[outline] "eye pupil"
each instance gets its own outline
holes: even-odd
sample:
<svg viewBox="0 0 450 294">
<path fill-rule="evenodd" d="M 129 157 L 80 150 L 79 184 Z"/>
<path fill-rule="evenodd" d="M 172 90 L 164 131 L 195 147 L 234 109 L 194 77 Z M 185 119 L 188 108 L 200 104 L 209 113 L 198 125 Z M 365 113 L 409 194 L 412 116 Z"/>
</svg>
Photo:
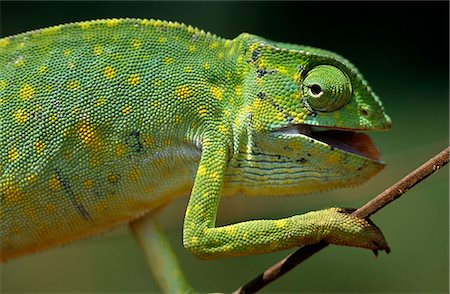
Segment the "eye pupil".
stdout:
<svg viewBox="0 0 450 294">
<path fill-rule="evenodd" d="M 313 84 L 310 88 L 311 93 L 314 95 L 318 95 L 322 92 L 322 88 L 318 85 L 317 84 Z"/>
</svg>

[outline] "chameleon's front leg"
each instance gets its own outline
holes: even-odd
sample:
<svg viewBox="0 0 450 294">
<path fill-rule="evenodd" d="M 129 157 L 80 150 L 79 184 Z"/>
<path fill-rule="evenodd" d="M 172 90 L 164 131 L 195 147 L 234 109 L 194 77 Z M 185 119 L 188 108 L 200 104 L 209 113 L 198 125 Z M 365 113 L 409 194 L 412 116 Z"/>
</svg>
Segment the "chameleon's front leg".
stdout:
<svg viewBox="0 0 450 294">
<path fill-rule="evenodd" d="M 219 138 L 208 138 L 203 146 L 203 152 L 185 217 L 183 238 L 185 247 L 194 255 L 202 259 L 272 252 L 305 244 L 318 243 L 321 239 L 334 244 L 361 247 L 376 250 L 387 250 L 388 246 L 381 232 L 370 221 L 351 216 L 345 209 L 333 208 L 308 213 L 277 220 L 253 220 L 220 227 L 215 227 L 216 214 L 223 186 L 224 174 L 228 160 L 227 145 Z"/>
</svg>

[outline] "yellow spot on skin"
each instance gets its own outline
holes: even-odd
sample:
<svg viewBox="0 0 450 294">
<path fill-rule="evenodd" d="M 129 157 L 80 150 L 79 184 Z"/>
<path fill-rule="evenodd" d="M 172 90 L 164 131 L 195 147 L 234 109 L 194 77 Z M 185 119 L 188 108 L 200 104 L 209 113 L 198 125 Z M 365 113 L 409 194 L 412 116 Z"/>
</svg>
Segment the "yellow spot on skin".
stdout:
<svg viewBox="0 0 450 294">
<path fill-rule="evenodd" d="M 8 159 L 12 161 L 14 161 L 18 159 L 20 155 L 17 149 L 18 148 L 13 148 L 9 150 L 8 155 Z"/>
<path fill-rule="evenodd" d="M 27 84 L 24 84 L 21 88 L 19 92 L 19 96 L 23 99 L 25 100 L 29 100 L 29 99 L 33 98 L 33 97 L 35 93 L 34 89 L 31 85 Z"/>
<path fill-rule="evenodd" d="M 94 127 L 89 123 L 85 122 L 86 123 L 82 123 L 77 132 L 80 139 L 82 143 L 94 148 L 99 146 L 100 143 L 98 134 Z"/>
<path fill-rule="evenodd" d="M 125 146 L 122 144 L 118 144 L 115 149 L 116 156 L 119 157 L 119 158 L 124 156 L 125 152 Z"/>
<path fill-rule="evenodd" d="M 140 82 L 140 76 L 137 74 L 134 74 L 130 75 L 128 79 L 128 83 L 133 86 L 135 86 L 139 84 Z"/>
<path fill-rule="evenodd" d="M 75 63 L 71 62 L 70 62 L 68 66 L 70 69 L 73 69 L 77 67 L 77 65 Z"/>
<path fill-rule="evenodd" d="M 179 125 L 182 124 L 183 120 L 181 116 L 182 115 L 176 115 L 175 118 L 175 124 Z"/>
<path fill-rule="evenodd" d="M 67 57 L 67 56 L 71 55 L 72 51 L 71 49 L 65 49 L 63 55 Z"/>
<path fill-rule="evenodd" d="M 151 106 L 153 109 L 157 109 L 161 107 L 161 103 L 157 101 L 153 101 L 151 102 Z"/>
<path fill-rule="evenodd" d="M 185 72 L 188 73 L 192 72 L 193 70 L 194 69 L 190 66 L 186 66 L 184 69 Z"/>
<path fill-rule="evenodd" d="M 219 43 L 216 41 L 212 43 L 211 42 L 210 47 L 212 49 L 214 49 L 219 47 Z"/>
<path fill-rule="evenodd" d="M 21 232 L 21 230 L 19 226 L 17 225 L 11 225 L 10 230 L 11 233 L 16 234 L 20 234 Z"/>
<path fill-rule="evenodd" d="M 257 110 L 259 108 L 262 106 L 262 103 L 260 99 L 256 99 L 255 101 L 254 99 L 253 105 L 253 109 Z"/>
<path fill-rule="evenodd" d="M 62 186 L 56 175 L 52 175 L 49 180 L 49 186 L 52 191 L 59 191 L 62 187 Z"/>
<path fill-rule="evenodd" d="M 203 64 L 203 68 L 206 70 L 209 70 L 210 68 L 210 64 L 206 62 L 206 63 Z"/>
<path fill-rule="evenodd" d="M 163 43 L 167 42 L 167 38 L 165 37 L 160 37 L 159 39 L 159 43 Z"/>
<path fill-rule="evenodd" d="M 198 244 L 198 238 L 194 236 L 194 237 L 191 238 L 191 243 L 194 245 Z"/>
<path fill-rule="evenodd" d="M 227 129 L 224 125 L 219 125 L 218 130 L 219 128 L 219 131 L 223 133 L 227 133 L 228 130 Z"/>
<path fill-rule="evenodd" d="M 9 38 L 2 38 L 4 39 L 0 39 L 0 48 L 3 48 L 10 44 L 10 42 Z"/>
<path fill-rule="evenodd" d="M 166 139 L 165 141 L 164 139 L 164 144 L 168 147 L 172 146 L 173 145 L 173 141 L 170 139 Z"/>
<path fill-rule="evenodd" d="M 52 113 L 49 117 L 50 122 L 54 123 L 55 122 L 57 121 L 59 117 L 58 118 L 58 114 L 54 113 Z"/>
<path fill-rule="evenodd" d="M 213 172 L 210 176 L 210 177 L 212 180 L 217 182 L 218 180 L 219 182 L 220 177 L 218 173 L 217 172 Z"/>
<path fill-rule="evenodd" d="M 151 20 L 145 19 L 141 21 L 141 24 L 147 26 L 153 25 L 151 24 L 155 21 Z"/>
<path fill-rule="evenodd" d="M 108 66 L 104 68 L 103 72 L 104 76 L 108 79 L 113 79 L 116 75 L 116 70 L 112 67 L 110 66 Z"/>
<path fill-rule="evenodd" d="M 185 86 L 180 86 L 176 88 L 175 93 L 176 96 L 181 99 L 184 99 L 192 97 L 193 93 L 193 92 L 189 87 Z"/>
<path fill-rule="evenodd" d="M 23 123 L 28 119 L 28 115 L 25 109 L 18 109 L 15 114 L 15 117 L 18 123 Z"/>
<path fill-rule="evenodd" d="M 46 212 L 49 213 L 55 213 L 57 210 L 56 205 L 52 204 L 47 204 L 45 207 Z"/>
<path fill-rule="evenodd" d="M 8 184 L 5 186 L 0 187 L 0 191 L 3 196 L 3 200 L 5 205 L 7 206 L 20 201 L 22 197 L 22 193 L 21 189 L 17 186 L 12 184 Z"/>
<path fill-rule="evenodd" d="M 194 45 L 190 45 L 188 48 L 188 52 L 191 53 L 192 53 L 196 51 L 196 46 Z"/>
<path fill-rule="evenodd" d="M 149 147 L 153 145 L 154 141 L 153 137 L 152 137 L 148 135 L 145 135 L 143 139 L 144 145 Z"/>
<path fill-rule="evenodd" d="M 111 19 L 106 21 L 106 25 L 109 27 L 112 27 L 117 25 L 121 22 L 120 21 L 119 19 Z"/>
<path fill-rule="evenodd" d="M 242 94 L 242 87 L 239 85 L 238 84 L 235 88 L 235 92 L 236 96 L 241 96 Z"/>
<path fill-rule="evenodd" d="M 216 153 L 218 156 L 222 156 L 226 154 L 225 151 L 226 150 L 219 149 L 221 150 L 217 150 Z"/>
<path fill-rule="evenodd" d="M 215 86 L 212 86 L 210 90 L 211 90 L 211 93 L 215 99 L 220 100 L 222 99 L 223 91 L 219 88 Z"/>
<path fill-rule="evenodd" d="M 140 170 L 136 168 L 133 168 L 130 172 L 128 176 L 129 180 L 134 181 L 138 180 L 140 178 L 141 174 Z"/>
<path fill-rule="evenodd" d="M 219 52 L 217 55 L 218 59 L 223 59 L 224 57 L 224 53 L 223 52 Z"/>
<path fill-rule="evenodd" d="M 199 165 L 197 173 L 199 176 L 202 176 L 206 174 L 206 167 L 203 165 Z"/>
<path fill-rule="evenodd" d="M 93 49 L 93 54 L 97 56 L 101 55 L 103 51 L 103 49 L 102 45 L 95 45 Z"/>
<path fill-rule="evenodd" d="M 38 71 L 40 74 L 44 74 L 48 72 L 48 67 L 44 65 L 41 65 L 38 70 Z"/>
<path fill-rule="evenodd" d="M 225 230 L 228 235 L 235 235 L 236 231 L 236 228 L 233 226 L 228 226 L 224 228 L 226 229 Z"/>
<path fill-rule="evenodd" d="M 44 149 L 45 147 L 45 143 L 41 140 L 39 140 L 35 142 L 34 145 L 35 150 L 37 153 L 41 153 Z"/>
<path fill-rule="evenodd" d="M 7 86 L 7 82 L 3 80 L 0 80 L 0 91 L 3 91 Z"/>
<path fill-rule="evenodd" d="M 88 189 L 92 189 L 94 186 L 94 180 L 92 179 L 88 179 L 84 181 L 84 186 Z"/>
<path fill-rule="evenodd" d="M 277 69 L 277 71 L 283 74 L 286 74 L 287 72 L 287 68 L 284 66 L 278 66 Z"/>
<path fill-rule="evenodd" d="M 165 57 L 163 60 L 164 63 L 167 64 L 167 65 L 172 63 L 173 62 L 173 58 L 171 57 Z"/>
<path fill-rule="evenodd" d="M 71 111 L 73 114 L 77 114 L 79 111 L 79 107 L 76 105 L 72 107 Z"/>
<path fill-rule="evenodd" d="M 110 207 L 108 203 L 109 202 L 103 201 L 98 201 L 95 206 L 94 211 L 95 214 L 101 214 L 110 213 L 109 209 Z"/>
<path fill-rule="evenodd" d="M 90 23 L 88 22 L 83 22 L 79 24 L 80 28 L 84 30 L 88 29 L 90 27 Z"/>
<path fill-rule="evenodd" d="M 54 27 L 53 27 L 42 29 L 42 34 L 45 35 L 51 35 L 59 33 L 61 29 L 61 26 L 56 26 Z"/>
<path fill-rule="evenodd" d="M 204 192 L 202 195 L 203 198 L 208 198 L 209 196 L 209 192 Z"/>
<path fill-rule="evenodd" d="M 207 110 L 205 106 L 201 105 L 200 107 L 199 105 L 198 112 L 200 116 L 201 117 L 205 117 L 207 113 Z"/>
<path fill-rule="evenodd" d="M 284 114 L 280 112 L 278 112 L 277 115 L 277 120 L 282 121 L 285 119 L 284 116 Z"/>
<path fill-rule="evenodd" d="M 131 47 L 134 49 L 138 49 L 142 47 L 142 41 L 139 39 L 133 39 L 131 42 Z"/>
<path fill-rule="evenodd" d="M 161 86 L 161 82 L 162 84 L 161 80 L 157 79 L 154 81 L 154 86 L 157 87 Z"/>
<path fill-rule="evenodd" d="M 116 174 L 111 174 L 109 175 L 108 176 L 108 182 L 112 184 L 114 184 L 118 182 L 119 180 L 119 176 Z"/>
<path fill-rule="evenodd" d="M 131 113 L 132 111 L 132 106 L 128 105 L 124 107 L 123 107 L 122 111 L 123 115 L 127 115 Z"/>
<path fill-rule="evenodd" d="M 33 207 L 27 207 L 24 211 L 25 216 L 28 218 L 35 218 L 36 216 L 36 209 Z"/>
<path fill-rule="evenodd" d="M 27 176 L 28 183 L 29 182 L 31 184 L 35 183 L 37 181 L 38 175 L 34 173 L 33 173 Z"/>
<path fill-rule="evenodd" d="M 77 80 L 72 80 L 68 82 L 67 86 L 69 90 L 76 90 L 80 88 L 80 82 Z"/>
<path fill-rule="evenodd" d="M 275 224 L 277 228 L 282 228 L 286 226 L 287 222 L 286 220 L 277 220 L 276 219 Z"/>
</svg>

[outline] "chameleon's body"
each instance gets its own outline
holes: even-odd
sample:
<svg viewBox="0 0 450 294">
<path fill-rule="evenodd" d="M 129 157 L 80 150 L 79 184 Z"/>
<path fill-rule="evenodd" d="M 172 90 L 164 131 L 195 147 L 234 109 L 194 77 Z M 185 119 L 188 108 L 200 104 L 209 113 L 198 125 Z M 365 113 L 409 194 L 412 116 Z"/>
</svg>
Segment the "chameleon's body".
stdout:
<svg viewBox="0 0 450 294">
<path fill-rule="evenodd" d="M 184 227 L 184 243 L 195 255 L 205 258 L 268 252 L 325 239 L 334 243 L 381 249 L 388 248 L 380 233 L 368 223 L 332 209 L 279 220 L 262 220 L 215 228 L 215 216 L 220 196 L 241 193 L 252 195 L 292 195 L 362 183 L 383 168 L 366 136 L 343 132 L 332 140 L 313 135 L 306 125 L 363 130 L 386 129 L 391 125 L 379 101 L 353 66 L 339 56 L 327 51 L 306 47 L 275 43 L 245 33 L 230 41 L 181 24 L 158 21 L 115 19 L 64 25 L 0 39 L 0 194 L 0 259 L 4 260 L 99 232 L 118 224 L 129 222 L 169 202 L 174 197 L 191 194 Z"/>
</svg>

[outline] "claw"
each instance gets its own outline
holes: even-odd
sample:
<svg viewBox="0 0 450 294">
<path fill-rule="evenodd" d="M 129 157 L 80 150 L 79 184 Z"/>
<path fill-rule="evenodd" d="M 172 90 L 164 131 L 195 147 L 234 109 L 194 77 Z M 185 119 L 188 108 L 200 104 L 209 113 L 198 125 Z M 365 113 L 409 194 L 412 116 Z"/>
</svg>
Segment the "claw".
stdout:
<svg viewBox="0 0 450 294">
<path fill-rule="evenodd" d="M 387 254 L 388 254 L 392 251 L 391 250 L 389 246 L 385 246 L 387 247 L 384 249 L 386 253 Z"/>
<path fill-rule="evenodd" d="M 377 258 L 378 256 L 378 250 L 372 250 L 372 251 Z"/>
</svg>

